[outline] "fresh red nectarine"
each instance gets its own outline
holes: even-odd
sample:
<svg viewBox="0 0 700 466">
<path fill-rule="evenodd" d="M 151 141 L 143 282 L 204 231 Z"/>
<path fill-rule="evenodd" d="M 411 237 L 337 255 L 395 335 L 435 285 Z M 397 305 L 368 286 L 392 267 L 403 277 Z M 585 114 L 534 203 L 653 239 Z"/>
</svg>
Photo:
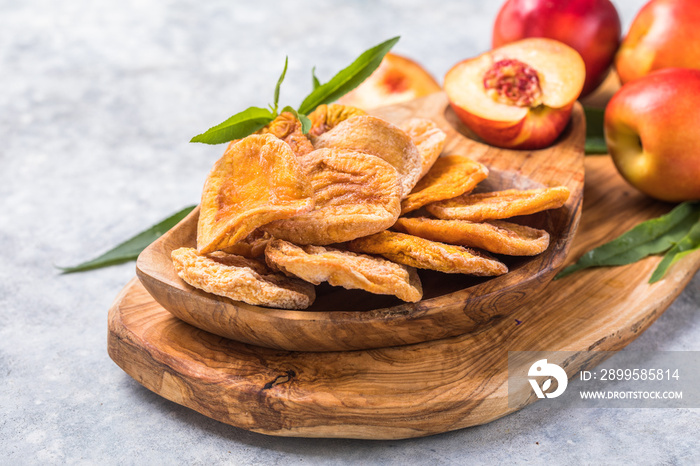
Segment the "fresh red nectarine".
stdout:
<svg viewBox="0 0 700 466">
<path fill-rule="evenodd" d="M 654 72 L 644 77 L 626 84 L 609 101 L 605 113 L 605 135 L 609 151 L 621 175 L 631 184 L 648 195 L 661 200 L 674 202 L 700 198 L 700 70 L 672 68 Z"/>
<path fill-rule="evenodd" d="M 558 40 L 577 50 L 582 57 L 586 67 L 586 78 L 581 95 L 584 96 L 595 90 L 607 75 L 620 42 L 621 28 L 620 18 L 613 4 L 608 0 L 508 0 L 503 5 L 496 19 L 493 32 L 493 47 L 498 47 L 504 44 L 531 37 L 543 37 Z"/>
<path fill-rule="evenodd" d="M 339 99 L 342 104 L 366 109 L 403 102 L 415 99 L 442 90 L 437 82 L 421 65 L 410 59 L 396 54 L 388 53 L 378 68 L 365 81 L 352 91 Z"/>
<path fill-rule="evenodd" d="M 585 68 L 581 56 L 572 48 L 552 39 L 534 38 L 512 43 L 457 64 L 446 74 L 444 89 L 457 116 L 478 136 L 487 143 L 500 147 L 524 149 L 538 149 L 552 144 L 568 123 L 573 105 L 579 95 L 585 79 Z"/>
<path fill-rule="evenodd" d="M 665 68 L 676 67 L 700 69 L 700 0 L 652 0 L 641 9 L 633 21 L 629 31 L 622 43 L 615 59 L 615 65 L 621 82 L 625 83 L 646 75 L 652 71 Z"/>
</svg>

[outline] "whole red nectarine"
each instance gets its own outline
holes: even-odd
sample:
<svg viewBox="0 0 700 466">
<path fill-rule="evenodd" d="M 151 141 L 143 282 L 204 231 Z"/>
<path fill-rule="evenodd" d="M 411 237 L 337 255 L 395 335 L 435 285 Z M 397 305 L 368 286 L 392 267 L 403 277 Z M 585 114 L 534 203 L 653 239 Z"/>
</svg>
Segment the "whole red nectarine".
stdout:
<svg viewBox="0 0 700 466">
<path fill-rule="evenodd" d="M 606 140 L 609 151 L 621 175 L 631 184 L 648 195 L 661 200 L 675 202 L 700 198 L 700 70 L 670 68 L 654 72 L 644 77 L 626 84 L 614 95 L 606 107 L 604 123 Z"/>
<path fill-rule="evenodd" d="M 629 31 L 622 43 L 615 59 L 615 65 L 621 82 L 625 83 L 646 75 L 655 70 L 672 67 L 679 67 L 700 69 L 700 0 L 652 0 L 641 9 L 633 21 Z"/>
<path fill-rule="evenodd" d="M 478 136 L 487 143 L 500 147 L 520 149 L 538 149 L 551 145 L 568 123 L 573 106 L 583 86 L 585 71 L 583 60 L 574 49 L 558 41 L 542 38 L 532 38 L 508 44 L 474 58 L 459 62 L 446 74 L 444 88 L 456 115 Z"/>
<path fill-rule="evenodd" d="M 493 48 L 521 39 L 532 37 L 544 37 L 558 40 L 575 49 L 582 57 L 586 67 L 586 79 L 581 95 L 587 95 L 598 87 L 607 74 L 620 42 L 621 29 L 620 18 L 613 4 L 608 0 L 508 0 L 503 5 L 496 19 L 493 31 Z"/>
</svg>

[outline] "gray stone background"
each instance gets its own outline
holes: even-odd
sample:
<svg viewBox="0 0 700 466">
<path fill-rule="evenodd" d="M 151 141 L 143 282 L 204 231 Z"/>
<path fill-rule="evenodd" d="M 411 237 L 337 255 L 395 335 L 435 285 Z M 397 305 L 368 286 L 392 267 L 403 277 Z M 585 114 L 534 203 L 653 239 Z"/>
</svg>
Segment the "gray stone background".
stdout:
<svg viewBox="0 0 700 466">
<path fill-rule="evenodd" d="M 291 57 L 281 103 L 296 105 L 310 89 L 310 67 L 316 65 L 320 79 L 327 79 L 364 49 L 396 34 L 403 36 L 394 51 L 413 57 L 439 78 L 456 62 L 489 48 L 491 25 L 501 2 L 389 0 L 377 1 L 280 1 L 246 2 L 167 0 L 88 1 L 0 0 L 0 278 L 0 464 L 72 463 L 205 464 L 354 463 L 411 464 L 621 462 L 680 464 L 698 462 L 700 422 L 697 409 L 554 409 L 542 402 L 488 425 L 416 440 L 382 441 L 292 439 L 268 437 L 224 425 L 154 395 L 126 375 L 109 358 L 106 351 L 107 309 L 122 286 L 135 274 L 133 263 L 80 274 L 60 275 L 52 265 L 70 265 L 91 258 L 182 207 L 197 202 L 205 176 L 223 147 L 188 144 L 190 137 L 247 106 L 268 104 L 286 55 Z M 700 277 L 695 278 L 677 301 L 630 349 L 647 350 L 700 350 Z M 626 28 L 644 0 L 616 0 Z"/>
</svg>

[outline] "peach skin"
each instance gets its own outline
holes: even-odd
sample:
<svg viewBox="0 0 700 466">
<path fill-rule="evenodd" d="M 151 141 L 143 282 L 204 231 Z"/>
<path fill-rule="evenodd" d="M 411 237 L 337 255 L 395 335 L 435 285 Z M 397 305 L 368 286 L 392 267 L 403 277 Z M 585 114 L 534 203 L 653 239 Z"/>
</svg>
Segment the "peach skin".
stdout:
<svg viewBox="0 0 700 466">
<path fill-rule="evenodd" d="M 643 7 L 633 21 L 629 31 L 622 43 L 615 59 L 615 65 L 621 82 L 625 83 L 642 77 L 655 70 L 673 67 L 700 69 L 700 2 L 696 0 L 652 0 Z"/>
</svg>

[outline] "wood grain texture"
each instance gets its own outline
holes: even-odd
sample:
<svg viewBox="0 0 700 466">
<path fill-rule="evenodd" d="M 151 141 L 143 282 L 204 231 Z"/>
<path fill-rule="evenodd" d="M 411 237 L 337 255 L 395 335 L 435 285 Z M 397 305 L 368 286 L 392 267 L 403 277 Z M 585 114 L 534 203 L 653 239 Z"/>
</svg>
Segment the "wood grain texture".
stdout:
<svg viewBox="0 0 700 466">
<path fill-rule="evenodd" d="M 135 278 L 119 295 L 109 313 L 109 353 L 112 359 L 142 385 L 166 398 L 228 424 L 271 435 L 290 436 L 389 439 L 423 436 L 490 422 L 537 400 L 531 392 L 516 394 L 522 401 L 518 408 L 507 407 L 507 351 L 618 351 L 640 335 L 670 304 L 700 267 L 700 253 L 693 253 L 674 265 L 664 279 L 650 286 L 647 281 L 661 257 L 652 257 L 627 266 L 586 270 L 549 284 L 533 303 L 517 309 L 509 319 L 503 319 L 470 334 L 408 346 L 345 352 L 289 352 L 246 345 L 214 335 L 186 324 L 158 305 Z M 668 211 L 671 206 L 653 201 L 633 190 L 619 177 L 608 157 L 593 157 L 586 160 L 586 189 L 582 221 L 567 262 L 573 261 L 586 250 L 606 242 L 638 222 Z M 562 363 L 570 376 L 599 362 L 573 356 Z"/>
<path fill-rule="evenodd" d="M 572 115 L 572 122 L 554 147 L 538 151 L 517 151 L 500 149 L 477 142 L 453 113 L 443 92 L 407 103 L 375 110 L 375 114 L 398 124 L 411 116 L 431 118 L 448 134 L 444 153 L 466 155 L 487 165 L 492 172 L 479 188 L 487 191 L 511 188 L 527 189 L 545 186 L 567 186 L 572 194 L 563 208 L 521 218 L 522 223 L 547 230 L 552 237 L 548 250 L 539 256 L 524 258 L 499 257 L 509 266 L 510 273 L 493 279 L 420 270 L 419 274 L 423 283 L 424 297 L 418 304 L 404 303 L 393 297 L 374 295 L 358 290 L 348 290 L 323 284 L 317 288 L 317 300 L 308 310 L 300 311 L 270 309 L 233 301 L 197 290 L 183 282 L 172 267 L 170 251 L 182 246 L 194 246 L 198 211 L 194 212 L 143 252 L 137 262 L 137 276 L 157 302 L 184 321 L 215 334 L 243 342 L 271 348 L 301 351 L 341 351 L 411 344 L 459 335 L 501 318 L 523 306 L 545 286 L 562 265 L 579 221 L 584 178 L 583 157 L 585 126 L 582 108 L 577 104 Z"/>
</svg>

